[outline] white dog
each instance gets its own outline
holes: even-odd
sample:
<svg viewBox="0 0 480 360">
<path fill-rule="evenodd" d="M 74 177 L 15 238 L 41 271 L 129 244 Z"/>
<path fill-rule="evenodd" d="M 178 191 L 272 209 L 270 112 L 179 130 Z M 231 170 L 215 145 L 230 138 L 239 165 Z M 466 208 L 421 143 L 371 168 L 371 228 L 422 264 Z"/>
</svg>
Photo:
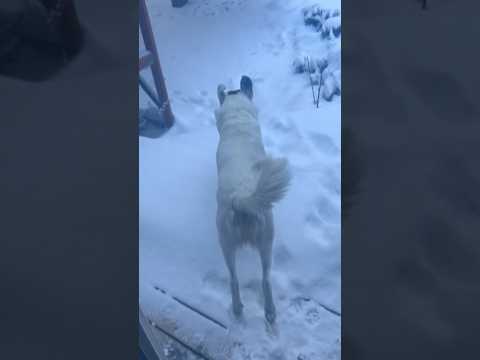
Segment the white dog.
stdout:
<svg viewBox="0 0 480 360">
<path fill-rule="evenodd" d="M 260 128 L 257 118 L 257 107 L 252 103 L 253 89 L 251 78 L 243 75 L 240 85 L 240 90 L 225 92 L 225 85 L 218 85 L 217 92 L 220 106 L 215 112 L 216 124 L 220 137 L 217 153 L 218 186 L 217 195 L 217 228 L 220 242 L 230 276 L 233 313 L 241 318 L 243 306 L 241 302 L 235 263 L 235 252 L 241 245 L 250 245 L 259 250 L 261 259 L 263 275 L 262 283 L 265 302 L 265 317 L 270 324 L 275 323 L 276 313 L 270 281 L 270 273 L 274 232 L 272 205 L 284 196 L 290 181 L 287 159 L 273 159 L 267 156 L 262 141 Z"/>
</svg>

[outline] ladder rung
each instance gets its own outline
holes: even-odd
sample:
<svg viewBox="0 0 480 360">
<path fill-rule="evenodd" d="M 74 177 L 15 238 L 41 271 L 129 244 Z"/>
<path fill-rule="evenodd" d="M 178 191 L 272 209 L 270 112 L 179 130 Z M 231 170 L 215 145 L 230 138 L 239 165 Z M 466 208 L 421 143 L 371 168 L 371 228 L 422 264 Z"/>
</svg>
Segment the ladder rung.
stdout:
<svg viewBox="0 0 480 360">
<path fill-rule="evenodd" d="M 151 66 L 153 62 L 154 58 L 152 53 L 147 50 L 144 50 L 141 54 L 140 52 L 139 61 L 139 71 Z"/>
</svg>

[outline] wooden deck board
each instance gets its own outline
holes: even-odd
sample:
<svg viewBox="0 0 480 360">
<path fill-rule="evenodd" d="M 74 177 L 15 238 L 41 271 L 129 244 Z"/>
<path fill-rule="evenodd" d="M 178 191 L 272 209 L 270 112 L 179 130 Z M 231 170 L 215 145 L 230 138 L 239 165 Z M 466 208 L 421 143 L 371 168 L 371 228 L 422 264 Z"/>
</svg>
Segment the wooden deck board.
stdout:
<svg viewBox="0 0 480 360">
<path fill-rule="evenodd" d="M 163 352 L 168 348 L 171 352 L 175 353 L 175 359 L 193 359 L 224 360 L 228 360 L 232 348 L 227 330 L 201 316 L 187 307 L 181 304 L 164 294 L 158 292 L 158 302 L 142 306 L 143 321 L 149 329 L 150 336 L 154 339 L 153 342 L 157 352 L 161 351 Z M 196 356 L 183 358 L 187 353 L 196 354 Z M 164 356 L 163 360 L 170 360 L 174 358 Z M 167 306 L 168 311 L 164 311 Z"/>
</svg>

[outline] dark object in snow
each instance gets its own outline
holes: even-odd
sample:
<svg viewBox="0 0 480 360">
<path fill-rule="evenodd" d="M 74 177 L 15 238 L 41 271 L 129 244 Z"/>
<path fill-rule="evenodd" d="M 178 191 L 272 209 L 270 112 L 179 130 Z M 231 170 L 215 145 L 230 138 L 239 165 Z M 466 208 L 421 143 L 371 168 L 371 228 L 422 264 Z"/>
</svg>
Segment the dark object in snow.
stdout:
<svg viewBox="0 0 480 360">
<path fill-rule="evenodd" d="M 339 37 L 341 34 L 341 26 L 336 27 L 332 28 L 332 32 L 335 37 Z"/>
<path fill-rule="evenodd" d="M 334 95 L 340 95 L 340 89 L 338 85 L 337 81 L 332 73 L 328 72 L 327 74 L 323 73 L 322 74 L 322 85 L 321 83 L 322 90 L 321 94 L 323 98 L 327 101 L 331 101 L 333 99 Z"/>
<path fill-rule="evenodd" d="M 139 109 L 139 136 L 151 138 L 157 138 L 167 132 L 169 128 L 166 124 L 161 111 L 156 107 L 151 106 L 144 109 Z"/>
<path fill-rule="evenodd" d="M 171 0 L 172 6 L 174 7 L 178 7 L 176 8 L 182 7 L 187 4 L 188 0 Z"/>
<path fill-rule="evenodd" d="M 329 9 L 323 9 L 317 6 L 312 6 L 303 10 L 304 22 L 307 26 L 314 27 L 315 31 L 320 32 L 322 38 L 327 39 L 334 37 L 339 37 L 341 34 L 341 22 L 340 11 L 337 9 L 333 10 Z"/>
<path fill-rule="evenodd" d="M 0 5 L 0 74 L 29 81 L 43 81 L 52 77 L 75 57 L 84 46 L 84 30 L 79 21 L 73 0 L 32 0 L 12 7 L 10 2 Z"/>
<path fill-rule="evenodd" d="M 327 68 L 328 64 L 328 60 L 326 58 L 322 58 L 315 61 L 315 65 L 316 64 L 319 71 L 321 73 Z"/>
<path fill-rule="evenodd" d="M 150 107 L 146 109 L 140 109 L 139 114 L 139 135 L 151 138 L 157 138 L 165 133 L 171 125 L 165 118 L 165 105 L 160 102 L 155 92 L 141 75 L 139 75 L 139 82 L 140 86 L 155 104 L 158 107 Z"/>
<path fill-rule="evenodd" d="M 320 31 L 322 39 L 326 39 L 330 37 L 330 29 L 325 27 L 322 27 Z"/>
<path fill-rule="evenodd" d="M 331 101 L 335 95 L 339 96 L 341 92 L 339 80 L 335 74 L 335 73 L 328 69 L 328 63 L 326 59 L 312 61 L 309 57 L 305 57 L 304 66 L 308 75 L 312 91 L 313 101 L 316 107 L 319 107 L 320 96 L 327 101 Z"/>
<path fill-rule="evenodd" d="M 306 72 L 305 65 L 304 61 L 301 60 L 297 58 L 297 59 L 294 60 L 292 64 L 293 65 L 293 69 L 294 73 L 299 74 Z"/>
<path fill-rule="evenodd" d="M 313 102 L 316 106 L 318 109 L 319 103 L 319 98 L 320 86 L 318 78 L 318 76 L 314 79 L 312 76 L 312 72 L 315 72 L 314 65 L 313 67 L 312 62 L 309 57 L 305 57 L 305 67 L 307 71 L 309 78 L 312 91 L 313 101 Z M 315 85 L 318 85 L 317 98 L 315 95 Z"/>
<path fill-rule="evenodd" d="M 335 72 L 328 68 L 328 59 L 324 58 L 314 60 L 308 56 L 304 58 L 303 62 L 298 59 L 294 60 L 293 65 L 293 71 L 300 74 L 304 73 L 308 74 L 310 85 L 312 90 L 313 102 L 316 107 L 318 107 L 320 96 L 327 101 L 331 101 L 335 95 L 339 96 L 341 92 L 339 75 Z"/>
<path fill-rule="evenodd" d="M 294 73 L 301 74 L 310 71 L 311 74 L 317 73 L 321 74 L 323 71 L 328 65 L 328 60 L 325 58 L 316 59 L 309 57 L 310 63 L 310 68 L 309 70 L 306 64 L 306 58 L 302 59 L 298 58 L 294 60 L 292 64 Z"/>
<path fill-rule="evenodd" d="M 322 89 L 321 96 L 327 101 L 331 101 L 334 95 L 340 95 L 340 80 L 337 73 L 328 69 L 326 69 L 322 72 L 320 82 Z"/>
</svg>

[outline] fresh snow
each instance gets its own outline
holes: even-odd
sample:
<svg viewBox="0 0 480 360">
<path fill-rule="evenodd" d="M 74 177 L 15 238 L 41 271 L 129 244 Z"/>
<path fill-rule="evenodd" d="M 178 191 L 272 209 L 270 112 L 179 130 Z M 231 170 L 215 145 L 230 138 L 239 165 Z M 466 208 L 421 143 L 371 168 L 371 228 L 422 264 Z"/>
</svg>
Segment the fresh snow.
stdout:
<svg viewBox="0 0 480 360">
<path fill-rule="evenodd" d="M 139 138 L 139 235 L 139 301 L 146 314 L 172 314 L 180 321 L 186 321 L 194 336 L 233 343 L 231 359 L 280 359 L 307 360 L 340 358 L 340 317 L 328 311 L 324 307 L 341 312 L 340 274 L 340 95 L 327 101 L 321 96 L 319 108 L 314 107 L 308 74 L 295 72 L 294 62 L 307 56 L 313 59 L 326 59 L 328 64 L 323 75 L 340 86 L 340 36 L 325 38 L 312 27 L 304 24 L 304 9 L 313 5 L 326 9 L 340 10 L 340 0 L 323 1 L 291 0 L 190 0 L 184 8 L 173 8 L 168 0 L 147 2 L 176 122 L 174 127 L 158 139 Z M 213 110 L 218 106 L 215 87 L 222 82 L 230 89 L 237 89 L 242 74 L 250 75 L 254 83 L 254 100 L 259 109 L 259 118 L 266 151 L 275 156 L 285 156 L 290 160 L 293 176 L 292 185 L 286 197 L 274 207 L 276 237 L 274 241 L 272 283 L 277 310 L 277 336 L 265 329 L 261 287 L 261 269 L 258 254 L 246 248 L 236 256 L 245 320 L 239 324 L 231 318 L 229 279 L 217 238 L 215 223 L 216 199 L 216 174 L 215 155 L 218 139 Z M 212 324 L 190 311 L 174 311 L 175 307 L 154 286 L 161 287 L 227 324 L 229 331 L 223 336 L 221 327 L 211 331 Z M 148 104 L 148 98 L 142 93 L 139 100 L 142 108 Z M 330 26 L 340 26 L 338 18 L 329 22 Z M 145 77 L 152 80 L 147 71 Z"/>
</svg>

